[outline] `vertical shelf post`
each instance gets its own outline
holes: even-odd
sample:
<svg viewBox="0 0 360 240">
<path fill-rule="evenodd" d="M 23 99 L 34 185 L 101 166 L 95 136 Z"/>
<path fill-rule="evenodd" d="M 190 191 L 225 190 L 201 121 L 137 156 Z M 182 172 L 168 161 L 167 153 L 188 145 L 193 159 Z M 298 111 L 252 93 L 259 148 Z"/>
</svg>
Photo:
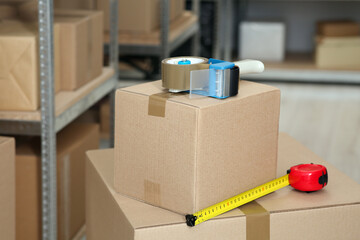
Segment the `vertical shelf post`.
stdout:
<svg viewBox="0 0 360 240">
<path fill-rule="evenodd" d="M 55 123 L 54 100 L 54 68 L 53 45 L 53 0 L 38 0 L 39 38 L 40 93 L 41 103 L 41 181 L 42 203 L 42 239 L 45 240 L 57 240 L 57 206 L 56 159 L 56 140 Z"/>
<path fill-rule="evenodd" d="M 217 0 L 213 3 L 215 4 L 215 8 L 214 15 L 215 13 L 214 22 L 214 30 L 213 37 L 214 35 L 213 50 L 213 54 L 212 54 L 215 59 L 222 59 L 221 52 L 221 37 L 222 33 L 221 28 L 222 12 L 223 0 Z"/>
<path fill-rule="evenodd" d="M 201 32 L 200 23 L 200 1 L 198 0 L 193 0 L 192 5 L 192 10 L 193 14 L 197 16 L 198 17 L 199 31 L 197 31 L 194 35 L 192 39 L 192 55 L 195 56 L 199 56 L 200 54 L 200 30 Z"/>
<path fill-rule="evenodd" d="M 111 0 L 110 3 L 110 43 L 109 41 L 110 47 L 109 45 L 110 53 L 110 65 L 113 67 L 114 71 L 115 82 L 117 83 L 118 78 L 119 74 L 118 70 L 119 66 L 118 61 L 119 57 L 118 34 L 118 19 L 119 15 L 118 10 L 118 1 L 116 0 Z M 114 146 L 114 130 L 115 123 L 114 125 L 115 107 L 115 92 L 117 84 L 115 84 L 114 89 L 110 94 L 110 130 L 110 147 Z"/>
<path fill-rule="evenodd" d="M 225 0 L 226 5 L 225 6 L 226 17 L 224 31 L 225 31 L 224 48 L 224 60 L 227 61 L 232 61 L 233 34 L 232 36 L 233 31 L 233 21 L 234 23 L 233 14 L 233 0 Z"/>
<path fill-rule="evenodd" d="M 161 52 L 160 56 L 161 58 L 159 62 L 161 62 L 161 60 L 169 57 L 170 56 L 168 40 L 169 34 L 170 17 L 169 16 L 169 7 L 170 3 L 169 0 L 161 0 L 161 46 L 160 45 Z"/>
</svg>

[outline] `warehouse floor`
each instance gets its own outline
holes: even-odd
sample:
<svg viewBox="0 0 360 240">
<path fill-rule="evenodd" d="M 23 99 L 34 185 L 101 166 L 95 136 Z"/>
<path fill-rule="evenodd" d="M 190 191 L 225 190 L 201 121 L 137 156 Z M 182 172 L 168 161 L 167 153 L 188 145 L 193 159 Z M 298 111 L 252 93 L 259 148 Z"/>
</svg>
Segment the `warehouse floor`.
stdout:
<svg viewBox="0 0 360 240">
<path fill-rule="evenodd" d="M 315 84 L 287 83 L 268 83 L 281 89 L 281 101 L 280 130 L 287 133 L 299 141 L 317 154 L 360 183 L 360 86 L 335 85 Z M 134 80 L 121 80 L 118 87 L 124 87 L 145 82 Z M 108 143 L 104 140 L 100 146 L 107 147 Z"/>
</svg>

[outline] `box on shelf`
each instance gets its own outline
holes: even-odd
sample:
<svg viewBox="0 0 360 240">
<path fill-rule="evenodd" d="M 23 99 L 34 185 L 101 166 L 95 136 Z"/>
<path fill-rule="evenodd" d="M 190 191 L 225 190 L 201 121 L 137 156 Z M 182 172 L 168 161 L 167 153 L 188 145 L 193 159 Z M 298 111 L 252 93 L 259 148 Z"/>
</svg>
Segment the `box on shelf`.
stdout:
<svg viewBox="0 0 360 240">
<path fill-rule="evenodd" d="M 316 66 L 320 68 L 333 69 L 358 70 L 360 69 L 360 36 L 358 37 L 318 37 L 316 47 Z"/>
<path fill-rule="evenodd" d="M 0 3 L 0 20 L 7 19 L 16 19 L 17 15 L 17 10 L 15 6 L 14 5 L 6 4 L 1 3 L 1 0 Z"/>
<path fill-rule="evenodd" d="M 357 239 L 360 234 L 360 230 L 358 226 L 360 213 L 360 185 L 324 161 L 286 134 L 280 134 L 279 141 L 279 157 L 277 169 L 278 177 L 285 175 L 288 168 L 301 163 L 316 163 L 325 165 L 330 173 L 330 182 L 324 189 L 313 193 L 305 193 L 286 187 L 246 205 L 226 213 L 192 228 L 186 225 L 184 216 L 131 199 L 115 192 L 113 171 L 114 159 L 113 149 L 91 151 L 87 153 L 88 159 L 86 163 L 86 208 L 87 240 L 105 239 L 142 240 L 158 240 L 203 239 L 212 240 L 225 239 L 229 240 L 262 239 L 292 239 L 296 240 L 309 239 Z M 261 214 L 255 216 L 248 212 L 249 208 L 253 210 L 261 210 Z M 259 238 L 256 233 L 267 233 L 268 237 Z M 216 193 L 210 191 L 209 195 Z M 212 177 L 210 172 L 208 178 Z"/>
<path fill-rule="evenodd" d="M 100 75 L 102 71 L 103 61 L 103 35 L 102 22 L 103 16 L 100 11 L 72 10 L 55 10 L 55 24 L 54 31 L 58 37 L 59 46 L 55 53 L 59 53 L 55 57 L 55 65 L 61 69 L 56 73 L 56 77 L 60 79 L 62 90 L 75 90 Z"/>
<path fill-rule="evenodd" d="M 75 0 L 77 1 L 71 0 L 54 0 L 54 6 L 55 8 L 64 9 L 85 9 L 90 10 L 95 9 L 95 1 L 93 0 Z"/>
<path fill-rule="evenodd" d="M 321 21 L 317 23 L 317 34 L 321 36 L 335 37 L 352 36 L 356 36 L 360 35 L 360 24 L 356 22 L 347 20 L 342 20 L 344 21 Z"/>
<path fill-rule="evenodd" d="M 161 13 L 160 4 L 161 0 L 134 0 L 130 1 L 124 0 L 118 0 L 118 13 L 119 11 L 118 27 L 119 31 L 144 32 L 150 32 L 160 26 L 160 19 Z M 184 0 L 169 0 L 170 5 L 169 10 L 169 15 L 170 21 L 176 18 L 181 15 L 184 10 L 185 6 Z M 104 30 L 109 31 L 109 1 L 105 0 L 96 0 L 97 9 L 104 12 Z"/>
<path fill-rule="evenodd" d="M 205 97 L 198 99 L 189 99 L 188 95 L 181 94 L 171 95 L 164 92 L 160 80 L 117 90 L 116 95 L 115 130 L 115 189 L 119 192 L 134 198 L 183 214 L 196 211 L 274 178 L 276 173 L 278 126 L 280 103 L 280 91 L 276 88 L 261 84 L 245 81 L 240 81 L 239 95 L 223 100 Z"/>
<path fill-rule="evenodd" d="M 71 124 L 59 133 L 57 137 L 57 180 L 58 190 L 57 194 L 58 216 L 58 239 L 71 239 L 85 223 L 85 169 L 85 151 L 92 149 L 97 149 L 99 142 L 99 129 L 97 124 Z M 41 163 L 40 140 L 32 138 L 18 144 L 16 151 L 16 235 L 17 240 L 35 240 L 41 238 Z"/>
<path fill-rule="evenodd" d="M 29 0 L 31 1 L 27 1 L 21 2 L 16 5 L 17 11 L 20 20 L 27 21 L 37 22 L 38 20 L 38 0 Z"/>
<path fill-rule="evenodd" d="M 285 29 L 285 23 L 281 22 L 249 22 L 240 22 L 239 29 L 239 53 L 240 59 L 256 59 L 264 61 L 274 61 L 278 62 L 284 60 L 285 52 L 285 38 L 286 34 Z"/>
<path fill-rule="evenodd" d="M 15 240 L 15 143 L 13 138 L 5 137 L 0 137 L 0 201 L 0 239 Z"/>
<path fill-rule="evenodd" d="M 32 24 L 28 24 L 17 21 L 9 20 L 0 21 L 0 110 L 37 110 L 39 106 L 39 81 L 38 58 L 38 46 L 37 27 Z"/>
</svg>

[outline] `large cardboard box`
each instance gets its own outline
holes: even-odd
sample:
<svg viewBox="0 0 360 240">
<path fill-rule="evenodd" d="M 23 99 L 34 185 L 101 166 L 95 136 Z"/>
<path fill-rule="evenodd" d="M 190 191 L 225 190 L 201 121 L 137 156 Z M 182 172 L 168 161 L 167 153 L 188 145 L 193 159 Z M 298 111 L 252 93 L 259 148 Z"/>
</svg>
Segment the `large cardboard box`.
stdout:
<svg viewBox="0 0 360 240">
<path fill-rule="evenodd" d="M 78 10 L 65 10 L 57 9 L 55 12 L 55 21 L 59 23 L 61 43 L 60 50 L 61 48 L 60 62 L 63 67 L 60 72 L 62 73 L 61 82 L 61 88 L 65 90 L 70 90 L 75 89 L 96 78 L 102 73 L 103 63 L 103 15 L 101 11 Z M 73 20 L 77 21 L 77 25 L 70 24 Z M 73 74 L 78 71 L 79 76 Z"/>
<path fill-rule="evenodd" d="M 86 208 L 87 240 L 103 239 L 142 240 L 161 240 L 170 239 L 174 240 L 197 239 L 217 240 L 221 239 L 232 240 L 258 239 L 295 240 L 313 240 L 317 239 L 336 240 L 340 239 L 357 240 L 360 235 L 359 223 L 360 219 L 360 185 L 317 156 L 286 134 L 280 134 L 279 141 L 279 157 L 277 169 L 277 177 L 283 176 L 290 167 L 302 163 L 316 163 L 325 165 L 329 173 L 329 184 L 321 191 L 310 193 L 301 192 L 293 189 L 289 186 L 259 199 L 251 203 L 226 213 L 192 228 L 186 225 L 184 216 L 131 199 L 115 192 L 113 171 L 114 161 L 114 153 L 113 149 L 91 151 L 87 153 L 88 159 L 86 167 Z M 258 215 L 250 213 L 250 210 L 260 211 Z M 209 195 L 216 194 L 209 191 Z M 131 167 L 127 166 L 130 172 Z"/>
<path fill-rule="evenodd" d="M 0 201 L 0 239 L 15 240 L 15 143 L 13 138 L 4 137 L 0 137 Z"/>
<path fill-rule="evenodd" d="M 115 189 L 119 192 L 154 205 L 163 207 L 179 213 L 187 213 L 196 211 L 274 178 L 276 173 L 278 126 L 280 103 L 280 91 L 274 87 L 247 81 L 241 81 L 238 95 L 224 100 L 206 97 L 190 100 L 188 94 L 171 94 L 164 92 L 160 81 L 148 83 L 117 90 L 116 94 L 115 133 Z"/>
<path fill-rule="evenodd" d="M 57 192 L 58 210 L 58 239 L 72 239 L 77 232 L 85 223 L 85 191 L 85 151 L 92 149 L 97 149 L 99 141 L 99 129 L 97 124 L 72 124 L 59 133 L 57 137 L 57 180 L 58 188 Z M 16 239 L 20 240 L 36 240 L 41 238 L 41 167 L 40 146 L 39 139 L 29 140 L 18 144 L 16 151 Z"/>
<path fill-rule="evenodd" d="M 316 66 L 320 68 L 335 69 L 360 70 L 360 36 L 358 37 L 320 37 L 317 39 L 316 54 Z"/>
<path fill-rule="evenodd" d="M 360 33 L 360 24 L 356 22 L 347 20 L 342 20 L 344 21 L 321 21 L 317 23 L 317 34 L 322 36 L 335 37 L 354 36 L 358 36 Z"/>
<path fill-rule="evenodd" d="M 37 29 L 35 25 L 22 23 L 18 21 L 4 20 L 0 22 L 0 110 L 37 110 L 39 106 L 39 88 L 38 49 Z"/>
<path fill-rule="evenodd" d="M 161 13 L 160 4 L 161 0 L 134 0 L 130 1 L 126 0 L 118 0 L 118 13 L 119 11 L 118 27 L 119 31 L 142 32 L 150 32 L 160 26 L 160 19 Z M 182 14 L 184 10 L 185 5 L 184 0 L 169 0 L 170 5 L 169 10 L 170 21 L 176 18 Z M 109 14 L 109 5 L 110 1 L 106 0 L 96 0 L 96 5 L 97 9 L 104 12 L 104 30 L 109 32 L 109 23 L 110 19 Z"/>
</svg>

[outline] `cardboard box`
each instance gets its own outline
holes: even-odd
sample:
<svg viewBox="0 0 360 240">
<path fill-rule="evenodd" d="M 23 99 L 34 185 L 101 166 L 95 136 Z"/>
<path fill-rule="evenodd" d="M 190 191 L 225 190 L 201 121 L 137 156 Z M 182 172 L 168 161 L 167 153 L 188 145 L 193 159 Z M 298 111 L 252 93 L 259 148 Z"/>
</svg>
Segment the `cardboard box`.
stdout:
<svg viewBox="0 0 360 240">
<path fill-rule="evenodd" d="M 119 192 L 148 203 L 181 213 L 194 212 L 215 203 L 274 178 L 276 173 L 278 126 L 280 103 L 280 91 L 274 87 L 247 81 L 240 81 L 239 95 L 223 100 L 205 97 L 191 100 L 187 94 L 170 95 L 164 92 L 160 81 L 148 83 L 117 90 L 116 94 L 115 133 L 115 189 Z"/>
<path fill-rule="evenodd" d="M 55 8 L 64 9 L 86 9 L 90 10 L 95 9 L 95 0 L 75 0 L 77 1 L 71 0 L 54 0 L 54 6 Z"/>
<path fill-rule="evenodd" d="M 226 213 L 192 228 L 186 225 L 184 216 L 131 199 L 115 192 L 113 171 L 114 161 L 113 149 L 91 151 L 87 153 L 88 159 L 86 167 L 86 208 L 87 240 L 103 239 L 142 240 L 163 240 L 168 239 L 177 240 L 190 239 L 225 240 L 266 239 L 286 240 L 321 239 L 336 240 L 340 239 L 355 240 L 360 236 L 360 185 L 317 156 L 286 134 L 280 134 L 279 143 L 278 177 L 285 175 L 287 169 L 300 163 L 316 163 L 325 165 L 329 173 L 329 185 L 320 191 L 311 193 L 305 193 L 286 187 L 246 205 Z M 263 214 L 255 215 L 248 212 L 249 208 L 261 209 Z M 269 235 L 260 237 L 256 233 Z M 261 226 L 260 220 L 264 220 L 264 224 Z"/>
<path fill-rule="evenodd" d="M 358 37 L 326 37 L 318 38 L 316 49 L 316 66 L 320 68 L 333 69 L 358 70 L 360 69 L 360 36 Z"/>
<path fill-rule="evenodd" d="M 22 23 L 18 21 L 6 20 L 0 22 L 0 110 L 37 110 L 39 106 L 39 88 L 38 49 L 37 29 L 35 25 Z"/>
<path fill-rule="evenodd" d="M 57 172 L 58 196 L 57 200 L 58 208 L 58 239 L 71 239 L 85 223 L 85 182 L 85 151 L 98 148 L 99 140 L 98 125 L 94 124 L 72 124 L 59 133 L 57 139 Z M 18 240 L 36 240 L 41 238 L 41 171 L 40 142 L 38 138 L 21 143 L 17 146 L 16 165 L 16 236 Z"/>
<path fill-rule="evenodd" d="M 317 23 L 317 34 L 321 36 L 335 37 L 352 36 L 359 36 L 360 34 L 360 24 L 353 21 L 345 20 L 341 21 L 321 21 Z"/>
<path fill-rule="evenodd" d="M 62 89 L 67 90 L 79 87 L 99 76 L 102 73 L 103 65 L 103 14 L 99 11 L 77 10 L 63 10 L 57 9 L 55 12 L 55 19 L 86 19 L 86 26 L 87 30 L 84 30 L 82 24 L 78 25 L 79 31 L 72 32 L 77 37 L 75 42 L 70 42 L 69 36 L 67 34 L 71 34 L 69 26 L 61 31 L 62 40 L 66 39 L 62 44 L 61 49 L 68 49 L 68 46 L 74 46 L 78 54 L 75 68 L 78 69 L 77 64 L 86 70 L 80 76 L 86 80 L 76 80 L 77 82 L 63 84 L 63 82 L 69 81 L 66 76 L 61 79 L 62 85 Z M 62 61 L 60 62 L 68 67 L 60 72 L 64 72 L 65 75 L 70 73 L 74 67 L 69 60 L 74 58 L 69 50 L 61 50 L 62 54 L 61 57 Z"/>
<path fill-rule="evenodd" d="M 160 26 L 161 13 L 160 6 L 160 0 L 134 0 L 130 1 L 124 0 L 119 0 L 118 3 L 119 18 L 118 21 L 118 31 L 145 32 L 150 32 Z M 184 10 L 184 0 L 169 0 L 170 5 L 169 9 L 170 21 L 173 20 L 182 14 Z M 109 5 L 110 1 L 106 0 L 96 0 L 97 9 L 104 12 L 104 30 L 109 32 L 109 23 L 110 19 L 109 15 Z"/>
<path fill-rule="evenodd" d="M 23 21 L 30 22 L 38 22 L 38 1 L 36 0 L 31 0 L 29 1 L 21 2 L 18 4 L 16 6 L 19 18 L 20 19 Z"/>
<path fill-rule="evenodd" d="M 281 22 L 242 22 L 239 26 L 239 42 L 239 53 L 240 59 L 257 59 L 265 61 L 271 61 L 278 62 L 284 60 L 285 52 L 285 38 L 286 34 L 285 30 L 285 23 Z"/>
<path fill-rule="evenodd" d="M 55 62 L 60 61 L 54 64 L 60 68 L 60 71 L 55 76 L 60 78 L 61 85 L 61 89 L 70 91 L 75 90 L 87 83 L 90 79 L 88 76 L 87 70 L 91 68 L 88 65 L 88 60 L 90 56 L 88 55 L 89 43 L 88 39 L 89 33 L 89 24 L 87 18 L 79 17 L 64 17 L 55 15 L 55 29 L 58 33 L 59 51 L 54 51 L 60 55 L 55 57 Z"/>
<path fill-rule="evenodd" d="M 39 109 L 40 95 L 40 85 L 38 59 L 38 28 L 36 23 L 27 23 L 16 20 L 4 20 L 0 22 L 0 106 L 0 110 L 16 110 L 31 111 Z M 54 49 L 55 55 L 58 55 L 59 37 L 56 25 L 54 31 Z M 60 79 L 55 77 L 54 89 L 56 94 L 60 90 Z M 55 76 L 61 72 L 59 66 L 55 61 Z"/>
<path fill-rule="evenodd" d="M 15 240 L 15 143 L 13 138 L 4 137 L 0 137 L 0 201 L 0 239 Z"/>
<path fill-rule="evenodd" d="M 17 11 L 15 6 L 11 4 L 5 4 L 0 2 L 0 20 L 7 19 L 16 19 L 17 15 Z"/>
</svg>

